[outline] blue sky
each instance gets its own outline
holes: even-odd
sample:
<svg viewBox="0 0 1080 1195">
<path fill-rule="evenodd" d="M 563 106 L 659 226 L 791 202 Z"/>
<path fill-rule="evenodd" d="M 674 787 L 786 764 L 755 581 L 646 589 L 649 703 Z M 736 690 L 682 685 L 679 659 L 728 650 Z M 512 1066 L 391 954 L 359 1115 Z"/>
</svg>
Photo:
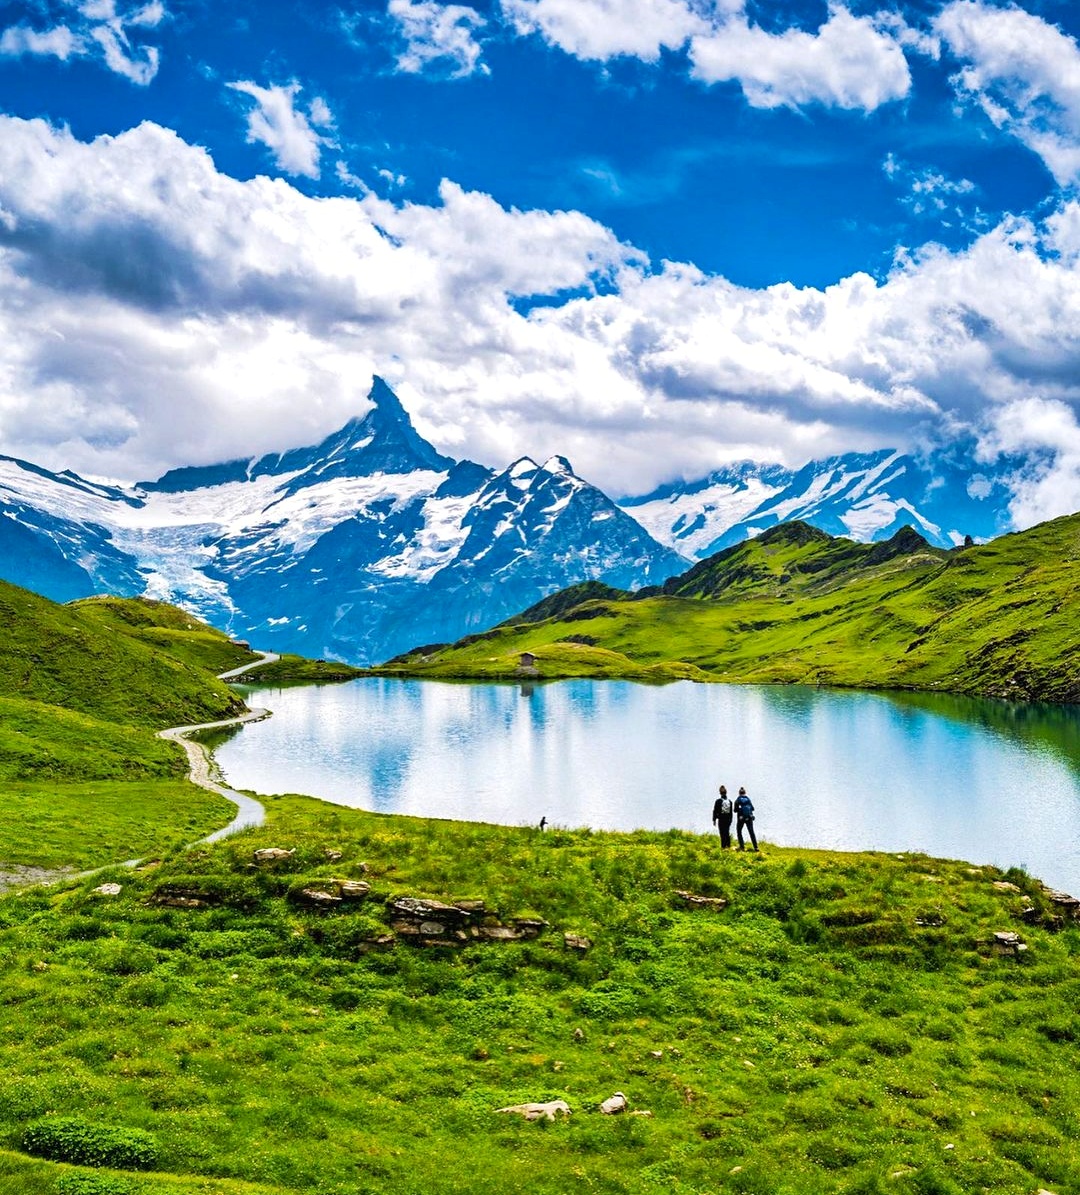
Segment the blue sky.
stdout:
<svg viewBox="0 0 1080 1195">
<path fill-rule="evenodd" d="M 1021 451 L 1037 462 L 1015 485 L 1018 521 L 1080 504 L 1079 343 L 1080 11 L 1067 0 L 755 3 L 751 0 L 382 0 L 358 5 L 101 0 L 44 0 L 0 6 L 0 249 L 4 274 L 0 316 L 0 451 L 82 470 L 128 477 L 312 440 L 357 412 L 372 372 L 385 374 L 439 448 L 501 465 L 518 454 L 568 453 L 581 473 L 622 494 L 748 457 L 796 464 L 833 451 L 971 441 L 986 460 Z"/>
</svg>

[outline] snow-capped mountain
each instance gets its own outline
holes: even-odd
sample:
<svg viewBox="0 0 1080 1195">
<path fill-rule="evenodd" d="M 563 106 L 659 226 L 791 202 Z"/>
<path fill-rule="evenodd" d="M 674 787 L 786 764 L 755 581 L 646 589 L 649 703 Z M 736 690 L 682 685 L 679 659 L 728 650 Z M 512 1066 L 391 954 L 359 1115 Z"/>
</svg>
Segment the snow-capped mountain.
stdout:
<svg viewBox="0 0 1080 1195">
<path fill-rule="evenodd" d="M 866 542 L 887 539 L 906 523 L 915 527 L 928 541 L 944 548 L 962 543 L 966 535 L 984 541 L 1007 530 L 1006 493 L 1001 481 L 960 450 L 924 460 L 887 449 L 865 454 L 847 454 L 809 463 L 800 470 L 745 462 L 718 471 L 699 481 L 669 485 L 643 496 L 623 499 L 618 504 L 661 542 L 698 560 L 786 520 L 804 520 L 830 533 Z"/>
<path fill-rule="evenodd" d="M 55 474 L 12 458 L 0 459 L 0 576 L 61 600 L 102 592 L 141 594 L 177 602 L 235 634 L 268 647 L 361 662 L 375 662 L 419 643 L 452 639 L 493 624 L 558 589 L 591 578 L 623 587 L 659 582 L 684 568 L 687 560 L 654 540 L 637 523 L 557 456 L 540 465 L 525 457 L 501 472 L 443 456 L 418 435 L 394 393 L 377 378 L 370 394 L 372 409 L 316 446 L 222 465 L 174 470 L 155 482 L 127 487 L 94 483 L 69 473 Z"/>
</svg>

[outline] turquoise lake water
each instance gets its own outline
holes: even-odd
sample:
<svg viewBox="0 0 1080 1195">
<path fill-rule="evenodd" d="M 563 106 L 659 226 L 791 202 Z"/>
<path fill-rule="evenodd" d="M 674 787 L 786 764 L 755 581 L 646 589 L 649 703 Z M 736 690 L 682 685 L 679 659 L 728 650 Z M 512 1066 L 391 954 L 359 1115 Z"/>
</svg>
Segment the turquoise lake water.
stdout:
<svg viewBox="0 0 1080 1195">
<path fill-rule="evenodd" d="M 716 785 L 745 786 L 756 805 L 758 838 L 774 843 L 851 850 L 919 851 L 1007 867 L 1018 864 L 1053 886 L 1080 893 L 1080 707 L 1029 706 L 929 694 L 884 694 L 791 687 L 676 684 L 657 687 L 608 680 L 505 685 L 364 679 L 340 685 L 245 689 L 250 704 L 272 708 L 272 719 L 247 726 L 214 750 L 231 785 L 264 794 L 293 792 L 381 812 L 519 824 L 539 823 L 618 829 L 677 827 L 708 832 Z"/>
</svg>

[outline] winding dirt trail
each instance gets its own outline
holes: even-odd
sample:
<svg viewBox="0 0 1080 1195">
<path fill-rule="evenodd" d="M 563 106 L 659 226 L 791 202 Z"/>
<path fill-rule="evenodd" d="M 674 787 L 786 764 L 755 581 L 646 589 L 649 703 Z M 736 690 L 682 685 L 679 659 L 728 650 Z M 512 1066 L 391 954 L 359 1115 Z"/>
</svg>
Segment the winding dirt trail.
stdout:
<svg viewBox="0 0 1080 1195">
<path fill-rule="evenodd" d="M 198 731 L 224 728 L 264 719 L 270 716 L 270 710 L 253 709 L 235 718 L 220 721 L 169 728 L 158 732 L 158 737 L 179 743 L 188 755 L 190 780 L 195 784 L 224 797 L 238 808 L 237 816 L 226 826 L 190 845 L 214 842 L 249 826 L 261 825 L 265 819 L 265 809 L 256 799 L 220 784 L 220 775 L 206 747 L 188 738 L 189 734 Z M 144 860 L 133 859 L 80 872 L 70 868 L 49 869 L 36 867 L 8 866 L 0 867 L 0 893 L 10 890 L 85 878 L 113 866 L 138 867 Z M 260 659 L 219 675 L 219 679 L 227 681 L 236 679 L 250 671 L 278 660 L 280 656 L 274 653 L 258 652 Z"/>
<path fill-rule="evenodd" d="M 237 815 L 228 825 L 199 840 L 194 844 L 214 842 L 248 827 L 261 825 L 265 819 L 265 810 L 262 804 L 250 796 L 225 786 L 208 750 L 204 745 L 187 737 L 194 732 L 221 729 L 261 720 L 270 716 L 270 711 L 263 709 L 252 709 L 237 717 L 213 722 L 168 728 L 158 732 L 158 737 L 179 743 L 188 755 L 190 780 L 196 785 L 222 796 L 238 807 Z M 259 652 L 261 659 L 220 674 L 218 678 L 225 681 L 235 680 L 251 671 L 281 659 L 277 653 Z"/>
</svg>

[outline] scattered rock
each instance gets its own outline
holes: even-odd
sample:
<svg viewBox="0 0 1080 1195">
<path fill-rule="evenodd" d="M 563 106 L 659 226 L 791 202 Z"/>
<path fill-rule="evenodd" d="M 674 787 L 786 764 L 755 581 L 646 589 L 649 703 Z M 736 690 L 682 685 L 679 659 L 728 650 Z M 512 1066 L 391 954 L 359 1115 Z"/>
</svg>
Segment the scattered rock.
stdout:
<svg viewBox="0 0 1080 1195">
<path fill-rule="evenodd" d="M 1065 916 L 1072 919 L 1080 919 L 1080 900 L 1066 893 L 1044 887 L 1044 894 L 1047 900 L 1052 904 Z"/>
<path fill-rule="evenodd" d="M 938 928 L 946 924 L 946 918 L 941 913 L 928 913 L 915 918 L 915 924 L 917 927 Z"/>
<path fill-rule="evenodd" d="M 653 1114 L 652 1110 L 643 1109 L 639 1110 L 634 1110 L 629 1113 L 630 1116 L 635 1117 L 653 1118 Z"/>
<path fill-rule="evenodd" d="M 476 933 L 479 938 L 492 941 L 516 941 L 523 940 L 525 935 L 510 926 L 499 925 L 495 926 L 483 926 L 478 928 Z"/>
<path fill-rule="evenodd" d="M 584 1040 L 585 1036 L 584 1031 L 580 1027 L 574 1028 L 573 1036 L 576 1041 L 580 1041 Z"/>
<path fill-rule="evenodd" d="M 552 1071 L 557 1072 L 562 1071 L 566 1065 L 561 1061 L 552 1061 Z"/>
<path fill-rule="evenodd" d="M 102 884 L 91 890 L 91 895 L 100 896 L 113 897 L 119 895 L 122 890 L 122 884 L 109 882 Z"/>
<path fill-rule="evenodd" d="M 1012 931 L 996 931 L 993 935 L 993 945 L 996 951 L 1001 954 L 1015 956 L 1028 949 L 1027 944 L 1022 941 L 1018 934 Z"/>
<path fill-rule="evenodd" d="M 378 950 L 380 951 L 392 948 L 395 942 L 395 938 L 393 934 L 386 934 L 363 940 L 358 947 L 360 953 L 367 953 Z"/>
<path fill-rule="evenodd" d="M 650 1057 L 654 1059 L 659 1060 L 663 1058 L 663 1050 L 656 1050 L 654 1051 L 650 1051 Z"/>
<path fill-rule="evenodd" d="M 600 1110 L 602 1114 L 609 1115 L 614 1115 L 622 1113 L 628 1109 L 628 1101 L 626 1096 L 620 1091 L 616 1091 L 612 1096 L 605 1100 L 600 1105 Z"/>
<path fill-rule="evenodd" d="M 729 1170 L 729 1174 L 735 1174 L 740 1173 L 743 1169 L 742 1165 L 737 1165 Z"/>
<path fill-rule="evenodd" d="M 291 850 L 287 850 L 275 847 L 263 848 L 255 850 L 253 856 L 256 863 L 261 864 L 269 864 L 276 863 L 291 858 L 295 853 L 295 848 Z"/>
<path fill-rule="evenodd" d="M 1021 892 L 1020 887 L 1010 882 L 998 880 L 992 882 L 992 887 L 997 890 L 1017 893 Z"/>
<path fill-rule="evenodd" d="M 208 907 L 209 902 L 195 898 L 179 896 L 173 896 L 166 894 L 157 894 L 150 898 L 152 903 L 166 907 L 188 909 L 195 909 Z"/>
<path fill-rule="evenodd" d="M 522 1115 L 527 1121 L 534 1121 L 542 1118 L 553 1122 L 558 1115 L 571 1116 L 571 1109 L 563 1099 L 546 1102 L 527 1103 L 499 1108 L 496 1112 Z"/>
<path fill-rule="evenodd" d="M 676 890 L 674 894 L 676 898 L 682 902 L 689 908 L 707 908 L 716 911 L 721 911 L 730 903 L 724 898 L 707 897 L 682 890 Z"/>
<path fill-rule="evenodd" d="M 343 852 L 335 849 L 326 849 L 323 854 L 327 860 L 331 862 L 335 862 L 340 861 L 343 857 Z"/>
<path fill-rule="evenodd" d="M 542 919 L 532 918 L 513 918 L 510 923 L 525 939 L 532 939 L 537 937 L 548 927 L 548 923 Z"/>
<path fill-rule="evenodd" d="M 370 884 L 364 881 L 344 880 L 334 880 L 338 894 L 343 900 L 364 900 L 370 892 Z"/>
<path fill-rule="evenodd" d="M 217 902 L 210 893 L 199 888 L 189 886 L 170 884 L 164 884 L 148 897 L 150 903 L 167 907 L 187 909 L 197 909 L 207 907 Z"/>
<path fill-rule="evenodd" d="M 592 946 L 591 940 L 586 936 L 568 932 L 564 934 L 564 944 L 567 949 L 583 953 L 587 952 Z"/>
<path fill-rule="evenodd" d="M 314 907 L 324 909 L 334 907 L 342 902 L 341 896 L 318 889 L 309 887 L 301 890 L 298 897 L 305 903 Z"/>
<path fill-rule="evenodd" d="M 32 964 L 32 970 L 36 972 L 43 972 L 49 970 L 49 964 L 43 961 L 38 961 Z"/>
</svg>

